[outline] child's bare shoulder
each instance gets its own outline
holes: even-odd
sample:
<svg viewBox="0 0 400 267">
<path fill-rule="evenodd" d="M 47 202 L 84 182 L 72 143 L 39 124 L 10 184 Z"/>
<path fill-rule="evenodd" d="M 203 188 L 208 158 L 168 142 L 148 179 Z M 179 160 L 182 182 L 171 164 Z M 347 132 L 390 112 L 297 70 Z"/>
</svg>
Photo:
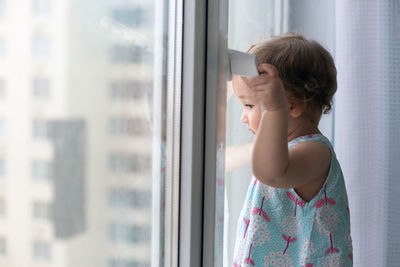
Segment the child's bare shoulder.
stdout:
<svg viewBox="0 0 400 267">
<path fill-rule="evenodd" d="M 306 201 L 310 201 L 319 192 L 328 176 L 331 162 L 331 152 L 329 147 L 324 142 L 311 140 L 296 144 L 289 152 L 289 158 L 295 161 L 299 161 L 298 164 L 292 163 L 296 166 L 303 169 L 304 177 L 296 177 L 299 179 L 298 184 L 295 189 L 299 196 L 300 196 Z"/>
</svg>

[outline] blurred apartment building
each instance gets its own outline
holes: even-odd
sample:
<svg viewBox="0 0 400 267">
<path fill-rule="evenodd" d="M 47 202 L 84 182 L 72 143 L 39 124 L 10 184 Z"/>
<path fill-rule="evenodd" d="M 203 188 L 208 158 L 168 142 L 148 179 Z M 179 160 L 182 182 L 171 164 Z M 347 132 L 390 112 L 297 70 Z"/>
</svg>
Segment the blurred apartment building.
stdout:
<svg viewBox="0 0 400 267">
<path fill-rule="evenodd" d="M 151 162 L 152 140 L 150 127 L 153 71 L 152 47 L 153 29 L 153 1 L 143 0 L 0 0 L 0 267 L 125 267 L 150 266 L 151 204 Z"/>
</svg>

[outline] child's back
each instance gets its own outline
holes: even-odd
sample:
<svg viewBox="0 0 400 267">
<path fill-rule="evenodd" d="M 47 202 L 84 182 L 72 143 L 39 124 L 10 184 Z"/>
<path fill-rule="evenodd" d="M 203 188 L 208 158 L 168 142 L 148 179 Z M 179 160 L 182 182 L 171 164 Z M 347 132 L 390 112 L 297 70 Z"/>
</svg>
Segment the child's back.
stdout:
<svg viewBox="0 0 400 267">
<path fill-rule="evenodd" d="M 319 193 L 310 201 L 306 202 L 299 197 L 294 189 L 288 189 L 274 188 L 259 182 L 254 176 L 247 193 L 245 204 L 239 217 L 234 261 L 237 266 L 316 266 L 352 266 L 352 244 L 351 240 L 347 196 L 342 173 L 331 144 L 325 137 L 319 134 L 306 136 L 301 136 L 289 142 L 289 149 L 299 143 L 311 141 L 324 142 L 331 150 L 331 164 L 328 176 Z"/>
</svg>

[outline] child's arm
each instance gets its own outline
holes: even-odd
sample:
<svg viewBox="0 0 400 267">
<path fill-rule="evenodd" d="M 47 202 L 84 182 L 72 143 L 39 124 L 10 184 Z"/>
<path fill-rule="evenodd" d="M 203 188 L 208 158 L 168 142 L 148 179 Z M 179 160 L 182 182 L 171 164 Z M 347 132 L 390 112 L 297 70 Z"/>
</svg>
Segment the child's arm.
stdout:
<svg viewBox="0 0 400 267">
<path fill-rule="evenodd" d="M 286 188 L 295 188 L 309 183 L 324 176 L 329 168 L 330 156 L 330 151 L 323 143 L 317 142 L 307 142 L 298 144 L 289 151 L 287 142 L 288 128 L 288 108 L 285 91 L 276 68 L 268 64 L 263 64 L 259 66 L 259 71 L 265 73 L 253 79 L 251 83 L 255 96 L 266 111 L 263 113 L 258 130 L 252 155 L 252 168 L 254 176 L 262 182 L 273 187 Z"/>
<path fill-rule="evenodd" d="M 250 162 L 252 153 L 253 142 L 247 144 L 236 146 L 230 146 L 226 147 L 225 154 L 225 172 L 229 172 L 242 166 Z"/>
</svg>

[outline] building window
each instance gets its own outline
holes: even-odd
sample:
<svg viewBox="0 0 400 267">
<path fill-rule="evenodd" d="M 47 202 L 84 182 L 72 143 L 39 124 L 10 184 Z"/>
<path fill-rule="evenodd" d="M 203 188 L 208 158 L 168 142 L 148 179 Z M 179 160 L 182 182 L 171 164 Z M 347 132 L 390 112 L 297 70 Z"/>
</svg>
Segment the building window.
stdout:
<svg viewBox="0 0 400 267">
<path fill-rule="evenodd" d="M 0 0 L 0 18 L 3 18 L 5 13 L 5 0 Z"/>
<path fill-rule="evenodd" d="M 125 189 L 122 188 L 118 189 L 113 189 L 109 190 L 108 195 L 109 205 L 114 207 L 131 208 L 133 209 L 148 208 L 151 206 L 151 192 L 149 191 L 130 189 Z"/>
<path fill-rule="evenodd" d="M 0 138 L 4 138 L 5 136 L 5 123 L 4 119 L 0 119 Z"/>
<path fill-rule="evenodd" d="M 140 47 L 135 45 L 130 46 L 117 44 L 118 45 L 113 45 L 111 48 L 110 54 L 111 58 L 111 62 L 117 64 L 142 63 L 146 63 L 150 58 L 150 54 Z"/>
<path fill-rule="evenodd" d="M 46 260 L 46 261 L 50 260 L 51 255 L 51 251 L 49 243 L 45 242 L 37 241 L 33 243 L 33 255 L 35 259 L 42 260 Z"/>
<path fill-rule="evenodd" d="M 33 122 L 33 137 L 36 139 L 46 139 L 49 137 L 48 124 L 46 120 L 36 119 Z"/>
<path fill-rule="evenodd" d="M 149 155 L 130 154 L 124 153 L 111 153 L 109 156 L 109 170 L 112 172 L 141 172 L 145 171 L 150 170 L 151 166 L 151 156 Z"/>
<path fill-rule="evenodd" d="M 6 213 L 6 209 L 5 200 L 3 197 L 0 197 L 0 217 L 4 217 Z"/>
<path fill-rule="evenodd" d="M 108 267 L 150 267 L 150 263 L 148 262 L 140 262 L 136 260 L 132 260 L 119 258 L 112 258 L 114 259 L 110 259 L 109 262 Z"/>
<path fill-rule="evenodd" d="M 51 204 L 48 203 L 35 201 L 33 204 L 33 216 L 35 219 L 42 220 L 51 220 L 52 216 Z"/>
<path fill-rule="evenodd" d="M 6 170 L 5 169 L 5 160 L 1 158 L 0 159 L 0 179 L 5 177 Z"/>
<path fill-rule="evenodd" d="M 6 55 L 6 43 L 5 39 L 1 37 L 0 40 L 0 59 L 5 59 Z"/>
<path fill-rule="evenodd" d="M 34 160 L 32 163 L 32 177 L 37 180 L 48 180 L 52 179 L 53 175 L 53 164 L 49 162 L 44 161 Z"/>
<path fill-rule="evenodd" d="M 2 78 L 0 78 L 0 98 L 4 98 L 6 94 L 6 83 L 4 79 Z"/>
<path fill-rule="evenodd" d="M 146 225 L 141 226 L 135 225 L 131 225 L 119 223 L 113 223 L 109 225 L 109 239 L 116 243 L 126 243 L 143 244 L 147 244 L 150 242 L 151 234 L 151 230 L 150 226 Z"/>
<path fill-rule="evenodd" d="M 112 10 L 110 15 L 112 19 L 119 23 L 129 27 L 141 27 L 148 26 L 151 22 L 151 16 L 150 11 L 142 8 L 119 8 L 121 9 L 116 9 Z"/>
<path fill-rule="evenodd" d="M 51 12 L 51 0 L 33 0 L 33 12 L 35 16 L 40 17 L 49 17 Z"/>
<path fill-rule="evenodd" d="M 109 124 L 110 132 L 113 135 L 146 135 L 150 134 L 150 122 L 148 121 L 143 118 L 113 118 L 109 120 Z"/>
<path fill-rule="evenodd" d="M 34 97 L 39 98 L 48 98 L 50 94 L 50 80 L 42 78 L 35 78 L 33 81 L 33 93 Z"/>
<path fill-rule="evenodd" d="M 49 38 L 44 36 L 35 36 L 33 39 L 33 43 L 32 50 L 33 56 L 36 60 L 40 60 L 40 61 L 44 60 L 48 60 L 50 58 L 51 50 L 51 42 Z"/>
<path fill-rule="evenodd" d="M 150 82 L 130 81 L 115 81 L 110 84 L 110 97 L 113 99 L 117 99 L 122 100 L 131 99 L 140 100 L 146 97 L 150 99 L 152 98 L 152 85 Z"/>
<path fill-rule="evenodd" d="M 6 247 L 6 239 L 4 237 L 0 237 L 0 255 L 4 256 L 6 253 L 7 248 Z"/>
</svg>

